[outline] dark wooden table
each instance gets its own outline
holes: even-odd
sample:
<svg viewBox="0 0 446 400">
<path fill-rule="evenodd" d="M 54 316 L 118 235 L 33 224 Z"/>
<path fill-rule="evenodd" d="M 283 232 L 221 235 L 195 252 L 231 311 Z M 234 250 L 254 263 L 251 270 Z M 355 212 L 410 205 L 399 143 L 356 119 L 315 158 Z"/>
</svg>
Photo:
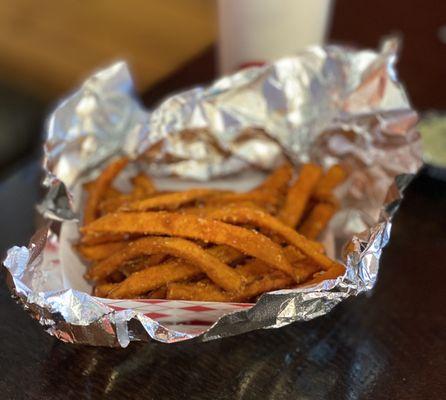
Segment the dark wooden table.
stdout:
<svg viewBox="0 0 446 400">
<path fill-rule="evenodd" d="M 393 227 L 391 243 L 384 252 L 378 283 L 372 294 L 345 301 L 328 315 L 307 323 L 297 324 L 276 330 L 261 331 L 207 343 L 187 343 L 171 345 L 134 343 L 125 349 L 97 348 L 63 343 L 51 337 L 12 300 L 4 282 L 4 273 L 0 283 L 0 399 L 7 399 L 261 399 L 443 399 L 446 391 L 446 321 L 444 295 L 446 276 L 445 262 L 446 236 L 446 183 L 431 179 L 423 172 L 410 187 Z M 33 229 L 33 206 L 38 197 L 39 165 L 33 160 L 0 185 L 0 207 L 1 251 L 13 243 L 26 243 Z"/>
</svg>

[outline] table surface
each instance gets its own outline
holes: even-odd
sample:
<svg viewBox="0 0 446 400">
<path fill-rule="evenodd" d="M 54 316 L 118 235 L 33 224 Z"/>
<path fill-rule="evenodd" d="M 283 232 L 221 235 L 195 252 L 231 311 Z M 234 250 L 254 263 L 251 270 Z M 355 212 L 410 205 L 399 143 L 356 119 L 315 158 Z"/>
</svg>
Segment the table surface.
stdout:
<svg viewBox="0 0 446 400">
<path fill-rule="evenodd" d="M 132 399 L 261 399 L 441 399 L 446 389 L 446 317 L 444 311 L 444 283 L 446 279 L 444 252 L 446 245 L 446 184 L 432 179 L 424 171 L 411 185 L 395 221 L 390 244 L 384 251 L 378 282 L 372 293 L 348 300 L 337 307 L 328 315 L 309 322 L 296 324 L 280 329 L 254 332 L 208 343 L 183 343 L 170 345 L 154 343 L 133 343 L 126 349 L 97 348 L 63 343 L 45 333 L 11 298 L 2 272 L 0 282 L 0 391 L 2 399 L 76 399 L 83 398 Z M 39 196 L 39 165 L 33 160 L 0 185 L 0 251 L 14 243 L 26 243 L 33 229 L 33 207 Z"/>
</svg>

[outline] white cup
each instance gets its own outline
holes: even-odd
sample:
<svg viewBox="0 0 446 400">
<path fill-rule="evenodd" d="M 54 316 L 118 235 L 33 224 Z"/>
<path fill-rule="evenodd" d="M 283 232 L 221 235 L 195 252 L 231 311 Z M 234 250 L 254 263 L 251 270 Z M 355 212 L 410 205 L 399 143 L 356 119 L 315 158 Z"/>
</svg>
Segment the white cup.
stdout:
<svg viewBox="0 0 446 400">
<path fill-rule="evenodd" d="M 218 0 L 219 35 L 219 69 L 221 74 L 230 73 L 244 66 L 268 61 L 292 54 L 310 45 L 317 44 L 323 44 L 332 7 L 333 0 Z"/>
</svg>

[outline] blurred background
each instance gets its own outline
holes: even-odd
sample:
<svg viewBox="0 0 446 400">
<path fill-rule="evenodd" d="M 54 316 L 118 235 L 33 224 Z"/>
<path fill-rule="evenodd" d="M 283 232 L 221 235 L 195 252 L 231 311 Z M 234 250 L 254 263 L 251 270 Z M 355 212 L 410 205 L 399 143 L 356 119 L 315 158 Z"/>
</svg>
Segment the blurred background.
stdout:
<svg viewBox="0 0 446 400">
<path fill-rule="evenodd" d="M 446 2 L 428 0 L 359 2 L 355 0 L 223 0 L 129 0 L 125 2 L 114 0 L 81 1 L 77 0 L 0 0 L 0 179 L 24 160 L 39 153 L 45 116 L 61 96 L 72 90 L 93 71 L 120 59 L 128 61 L 138 90 L 147 106 L 152 106 L 169 92 L 209 81 L 224 72 L 229 72 L 245 65 L 259 62 L 293 53 L 305 45 L 323 42 L 345 43 L 363 47 L 377 48 L 383 36 L 398 34 L 404 41 L 398 69 L 415 107 L 422 111 L 446 109 Z"/>
</svg>

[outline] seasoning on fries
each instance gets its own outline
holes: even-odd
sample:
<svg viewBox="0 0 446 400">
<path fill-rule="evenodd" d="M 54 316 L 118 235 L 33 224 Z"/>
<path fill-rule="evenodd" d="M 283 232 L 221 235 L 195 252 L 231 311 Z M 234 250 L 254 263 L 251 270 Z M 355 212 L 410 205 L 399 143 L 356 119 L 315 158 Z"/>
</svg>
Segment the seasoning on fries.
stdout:
<svg viewBox="0 0 446 400">
<path fill-rule="evenodd" d="M 85 185 L 87 196 L 80 242 L 75 247 L 81 257 L 90 264 L 86 277 L 95 284 L 94 295 L 111 298 L 160 298 L 202 301 L 252 301 L 265 292 L 316 283 L 342 275 L 345 267 L 328 257 L 322 244 L 317 241 L 338 208 L 333 192 L 346 178 L 346 171 L 339 165 L 332 166 L 325 174 L 319 165 L 305 163 L 297 172 L 287 163 L 276 169 L 257 187 L 244 193 L 210 189 L 192 189 L 180 192 L 158 191 L 150 177 L 141 172 L 130 180 L 134 188 L 128 193 L 122 193 L 113 186 L 113 182 L 129 162 L 125 159 L 120 159 L 109 165 L 97 179 Z"/>
</svg>

